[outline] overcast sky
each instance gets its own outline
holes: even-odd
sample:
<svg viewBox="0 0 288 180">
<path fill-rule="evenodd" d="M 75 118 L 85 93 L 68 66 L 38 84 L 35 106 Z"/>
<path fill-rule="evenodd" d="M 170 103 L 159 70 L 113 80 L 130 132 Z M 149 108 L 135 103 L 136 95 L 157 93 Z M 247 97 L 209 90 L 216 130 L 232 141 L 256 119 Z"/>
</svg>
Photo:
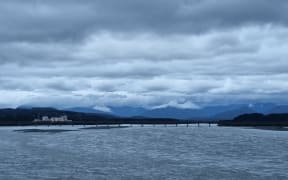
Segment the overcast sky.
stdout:
<svg viewBox="0 0 288 180">
<path fill-rule="evenodd" d="M 110 105 L 120 106 L 127 105 L 150 107 L 157 107 L 174 106 L 184 108 L 196 108 L 207 105 L 220 104 L 266 102 L 287 103 L 288 83 L 288 0 L 148 0 L 0 0 L 0 107 L 14 107 L 24 104 L 39 106 L 69 107 L 74 106 L 91 106 L 102 109 Z"/>
</svg>

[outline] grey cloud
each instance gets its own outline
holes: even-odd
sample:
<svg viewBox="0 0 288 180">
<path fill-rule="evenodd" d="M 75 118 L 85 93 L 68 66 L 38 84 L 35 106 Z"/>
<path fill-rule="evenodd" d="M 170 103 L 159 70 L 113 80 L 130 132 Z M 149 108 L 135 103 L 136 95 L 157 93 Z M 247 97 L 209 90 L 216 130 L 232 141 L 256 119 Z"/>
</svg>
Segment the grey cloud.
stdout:
<svg viewBox="0 0 288 180">
<path fill-rule="evenodd" d="M 1 25 L 0 32 L 0 40 L 5 41 L 57 41 L 61 40 L 72 41 L 81 39 L 92 32 L 103 31 L 130 33 L 148 32 L 159 34 L 178 34 L 201 33 L 217 29 L 232 28 L 250 24 L 278 24 L 287 25 L 287 16 L 288 2 L 284 0 L 276 0 L 272 2 L 269 0 L 256 0 L 252 1 L 242 0 L 225 0 L 221 1 L 211 0 L 189 0 L 170 1 L 160 0 L 149 1 L 141 0 L 124 0 L 126 1 L 110 0 L 103 1 L 97 0 L 84 0 L 80 1 L 72 0 L 64 0 L 60 1 L 54 0 L 30 0 L 26 1 L 12 0 L 4 0 L 0 2 L 0 21 Z"/>
<path fill-rule="evenodd" d="M 26 0 L 1 0 L 0 5 L 0 90 L 1 96 L 0 105 L 38 104 L 59 106 L 84 105 L 104 107 L 111 104 L 156 107 L 172 106 L 195 107 L 199 104 L 259 101 L 285 101 L 285 95 L 288 91 L 287 78 L 287 51 L 288 47 L 287 6 L 288 2 L 284 0 L 271 1 L 267 0 L 225 0 L 221 1 L 211 0 L 181 0 L 177 1 L 157 0 L 152 1 L 136 0 L 102 0 Z"/>
<path fill-rule="evenodd" d="M 58 82 L 56 81 L 49 83 L 46 85 L 46 88 L 56 90 L 62 91 L 66 91 L 70 92 L 78 89 L 79 88 L 79 84 L 75 83 L 71 84 L 68 84 L 67 81 L 69 82 L 69 80 L 65 79 L 65 81 L 58 81 Z M 88 88 L 86 87 L 81 87 L 84 88 Z"/>
</svg>

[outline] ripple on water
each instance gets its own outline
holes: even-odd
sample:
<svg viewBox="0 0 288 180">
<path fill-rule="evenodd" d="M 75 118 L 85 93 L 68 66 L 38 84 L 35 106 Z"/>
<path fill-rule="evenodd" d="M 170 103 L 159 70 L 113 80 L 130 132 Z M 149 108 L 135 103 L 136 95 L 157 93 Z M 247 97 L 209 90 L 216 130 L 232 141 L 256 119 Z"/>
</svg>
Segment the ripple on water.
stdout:
<svg viewBox="0 0 288 180">
<path fill-rule="evenodd" d="M 148 127 L 108 128 L 83 127 L 73 126 L 75 127 L 41 128 L 0 128 L 0 179 L 76 179 L 126 179 L 225 179 L 260 179 L 288 179 L 288 158 L 287 154 L 288 144 L 287 138 L 288 132 L 282 131 L 266 131 L 254 129 L 215 127 L 188 127 Z"/>
</svg>

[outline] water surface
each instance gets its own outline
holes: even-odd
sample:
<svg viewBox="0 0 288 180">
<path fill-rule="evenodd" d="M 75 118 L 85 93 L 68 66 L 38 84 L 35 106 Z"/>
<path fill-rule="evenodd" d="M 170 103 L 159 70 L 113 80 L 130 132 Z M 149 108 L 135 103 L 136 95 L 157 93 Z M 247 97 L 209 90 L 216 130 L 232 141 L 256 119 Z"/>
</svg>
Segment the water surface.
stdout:
<svg viewBox="0 0 288 180">
<path fill-rule="evenodd" d="M 244 128 L 208 127 L 137 127 L 115 128 L 87 128 L 66 126 L 68 127 L 27 127 L 23 128 L 15 127 L 0 127 L 0 179 L 6 180 L 56 179 L 99 180 L 103 179 L 112 180 L 122 179 L 127 180 L 147 179 L 156 180 L 169 179 L 190 180 L 197 179 L 245 180 L 249 179 L 260 180 L 288 179 L 288 132 Z"/>
</svg>

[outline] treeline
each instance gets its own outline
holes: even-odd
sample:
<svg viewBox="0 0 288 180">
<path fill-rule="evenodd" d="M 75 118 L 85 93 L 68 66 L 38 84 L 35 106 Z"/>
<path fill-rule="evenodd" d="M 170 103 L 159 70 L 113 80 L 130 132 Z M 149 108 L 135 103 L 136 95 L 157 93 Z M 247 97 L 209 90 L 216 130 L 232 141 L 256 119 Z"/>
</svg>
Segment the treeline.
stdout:
<svg viewBox="0 0 288 180">
<path fill-rule="evenodd" d="M 108 115 L 91 113 L 82 113 L 69 111 L 65 111 L 59 110 L 52 108 L 32 108 L 30 109 L 0 109 L 0 125 L 30 125 L 37 124 L 32 121 L 37 118 L 42 118 L 42 116 L 54 117 L 58 117 L 63 115 L 67 116 L 69 120 L 72 120 L 72 122 L 56 122 L 53 124 L 72 124 L 76 125 L 87 124 L 127 124 L 172 124 L 184 122 L 176 119 L 152 118 L 146 118 L 142 117 L 134 118 L 122 118 Z M 41 124 L 52 124 L 49 122 L 45 122 Z"/>
<path fill-rule="evenodd" d="M 218 125 L 223 126 L 280 126 L 280 127 L 284 126 L 288 126 L 288 114 L 271 114 L 265 115 L 257 113 L 253 113 L 255 114 L 247 114 L 241 115 L 237 117 L 232 120 L 223 120 L 218 122 Z"/>
</svg>

